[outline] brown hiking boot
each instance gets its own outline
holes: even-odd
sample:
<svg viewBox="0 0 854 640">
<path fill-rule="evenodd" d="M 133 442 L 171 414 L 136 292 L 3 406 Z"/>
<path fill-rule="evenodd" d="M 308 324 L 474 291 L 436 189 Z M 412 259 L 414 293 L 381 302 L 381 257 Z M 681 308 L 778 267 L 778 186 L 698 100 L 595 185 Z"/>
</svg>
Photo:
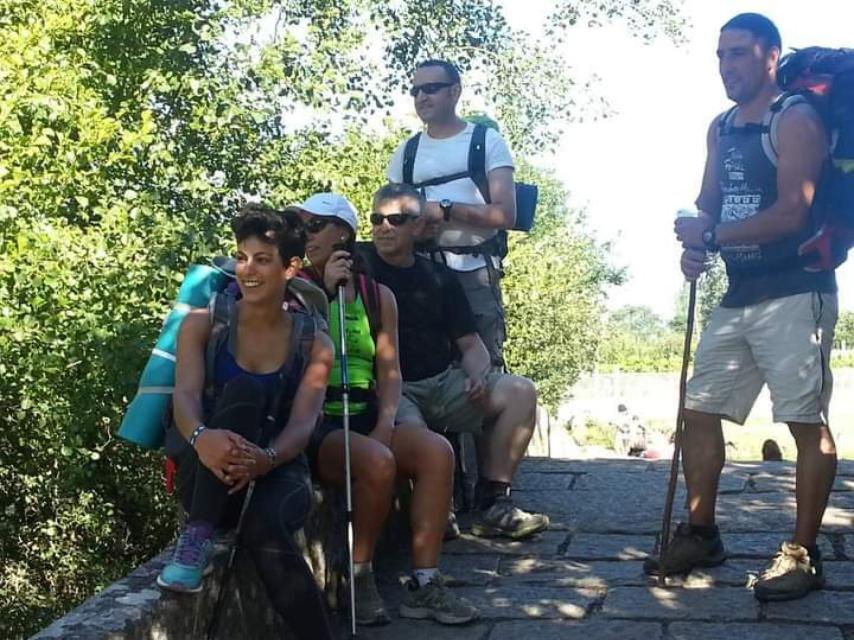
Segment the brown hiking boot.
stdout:
<svg viewBox="0 0 854 640">
<path fill-rule="evenodd" d="M 813 590 L 821 589 L 824 585 L 822 561 L 817 548 L 812 557 L 807 548 L 792 542 L 784 542 L 780 550 L 763 569 L 753 586 L 756 599 L 763 601 L 781 601 L 801 598 Z"/>
<path fill-rule="evenodd" d="M 725 561 L 726 555 L 717 527 L 713 537 L 704 537 L 694 531 L 689 523 L 679 523 L 661 562 L 656 558 L 649 557 L 644 563 L 644 572 L 649 575 L 675 575 L 686 574 L 696 567 L 711 567 L 719 565 Z"/>
</svg>

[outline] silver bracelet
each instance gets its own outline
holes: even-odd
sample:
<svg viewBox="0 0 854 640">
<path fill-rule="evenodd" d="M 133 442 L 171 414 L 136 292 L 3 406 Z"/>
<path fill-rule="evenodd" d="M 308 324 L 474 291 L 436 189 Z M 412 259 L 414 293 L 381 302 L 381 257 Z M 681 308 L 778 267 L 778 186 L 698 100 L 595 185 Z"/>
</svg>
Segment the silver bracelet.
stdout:
<svg viewBox="0 0 854 640">
<path fill-rule="evenodd" d="M 195 447 L 195 444 L 198 438 L 207 428 L 204 423 L 200 422 L 195 428 L 190 437 L 188 441 L 191 447 Z"/>
<path fill-rule="evenodd" d="M 273 447 L 267 447 L 264 451 L 267 455 L 270 461 L 271 469 L 275 468 L 277 465 L 277 459 L 278 455 L 276 451 Z"/>
</svg>

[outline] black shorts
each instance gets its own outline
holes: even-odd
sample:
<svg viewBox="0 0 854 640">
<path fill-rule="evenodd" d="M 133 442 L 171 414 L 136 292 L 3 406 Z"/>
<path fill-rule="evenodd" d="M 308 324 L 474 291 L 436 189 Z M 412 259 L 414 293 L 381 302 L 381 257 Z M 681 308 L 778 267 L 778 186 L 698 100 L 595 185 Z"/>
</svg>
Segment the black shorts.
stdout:
<svg viewBox="0 0 854 640">
<path fill-rule="evenodd" d="M 312 433 L 305 452 L 308 460 L 313 478 L 319 478 L 318 467 L 319 450 L 326 436 L 335 431 L 343 428 L 343 416 L 324 415 Z M 352 432 L 367 436 L 372 432 L 376 425 L 377 417 L 377 409 L 371 402 L 365 412 L 350 416 L 349 425 Z"/>
</svg>

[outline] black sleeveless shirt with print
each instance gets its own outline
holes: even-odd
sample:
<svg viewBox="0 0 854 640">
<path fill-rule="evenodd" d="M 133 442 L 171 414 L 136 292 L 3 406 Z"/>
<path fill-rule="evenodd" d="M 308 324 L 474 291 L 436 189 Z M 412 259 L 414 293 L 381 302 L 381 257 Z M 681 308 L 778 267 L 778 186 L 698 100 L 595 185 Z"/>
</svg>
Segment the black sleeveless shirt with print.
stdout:
<svg viewBox="0 0 854 640">
<path fill-rule="evenodd" d="M 721 306 L 732 308 L 742 307 L 768 300 L 812 291 L 830 293 L 837 291 L 834 272 L 809 273 L 797 262 L 797 248 L 814 233 L 810 222 L 801 232 L 773 243 L 721 247 L 721 256 L 725 263 L 729 282 L 728 288 L 721 302 Z M 718 145 L 718 170 L 722 200 L 719 222 L 725 223 L 742 221 L 771 206 L 777 199 L 777 167 L 769 158 L 762 145 L 763 125 L 751 123 L 742 126 L 733 126 L 734 113 L 719 130 Z"/>
</svg>

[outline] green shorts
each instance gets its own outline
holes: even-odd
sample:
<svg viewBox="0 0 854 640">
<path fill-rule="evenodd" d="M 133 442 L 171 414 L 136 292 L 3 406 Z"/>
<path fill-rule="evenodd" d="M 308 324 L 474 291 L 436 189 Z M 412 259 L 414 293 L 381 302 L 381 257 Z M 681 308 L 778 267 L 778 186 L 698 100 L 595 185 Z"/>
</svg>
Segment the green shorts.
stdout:
<svg viewBox="0 0 854 640">
<path fill-rule="evenodd" d="M 417 381 L 403 383 L 401 400 L 396 417 L 396 424 L 423 424 L 438 432 L 466 432 L 480 434 L 485 415 L 483 406 L 469 402 L 465 388 L 467 377 L 466 373 L 458 367 L 452 366 L 437 375 Z M 487 391 L 491 394 L 498 381 L 505 375 L 494 370 L 486 376 Z"/>
</svg>

